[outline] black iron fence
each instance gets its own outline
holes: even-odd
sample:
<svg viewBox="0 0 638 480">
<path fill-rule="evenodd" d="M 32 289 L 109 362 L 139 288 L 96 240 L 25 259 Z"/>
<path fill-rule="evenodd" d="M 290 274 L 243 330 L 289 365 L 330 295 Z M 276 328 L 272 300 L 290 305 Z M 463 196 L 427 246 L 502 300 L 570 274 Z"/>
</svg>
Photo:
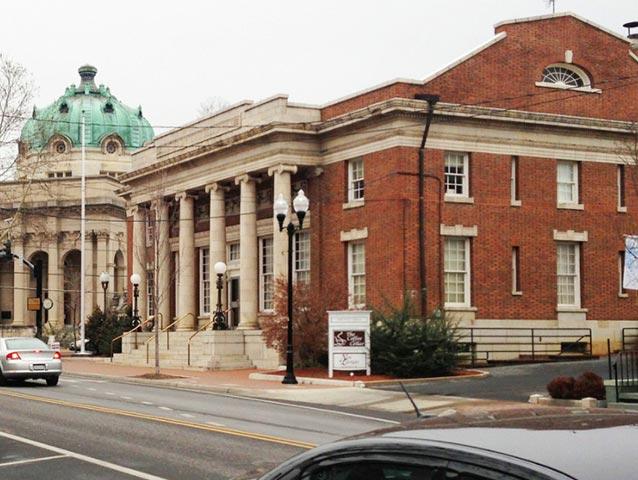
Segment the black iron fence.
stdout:
<svg viewBox="0 0 638 480">
<path fill-rule="evenodd" d="M 479 362 L 526 360 L 536 361 L 545 360 L 557 360 L 563 357 L 592 357 L 592 333 L 590 328 L 536 328 L 514 327 L 509 328 L 491 327 L 457 327 L 457 332 L 459 359 L 467 362 L 473 367 Z"/>
<path fill-rule="evenodd" d="M 638 351 L 632 350 L 623 350 L 617 354 L 611 366 L 613 373 L 616 397 L 617 401 L 621 401 L 623 392 L 635 392 L 638 387 Z"/>
</svg>

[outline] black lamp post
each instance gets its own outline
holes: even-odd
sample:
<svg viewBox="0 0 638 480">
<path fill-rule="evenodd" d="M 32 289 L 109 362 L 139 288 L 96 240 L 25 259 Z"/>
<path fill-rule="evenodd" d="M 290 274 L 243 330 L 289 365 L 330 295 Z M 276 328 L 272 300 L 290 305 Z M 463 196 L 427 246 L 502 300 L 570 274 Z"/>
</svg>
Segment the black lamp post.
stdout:
<svg viewBox="0 0 638 480">
<path fill-rule="evenodd" d="M 102 272 L 100 275 L 100 280 L 103 290 L 103 298 L 104 302 L 103 304 L 104 312 L 103 310 L 104 316 L 106 319 L 107 311 L 107 291 L 109 284 L 110 280 L 110 276 L 108 272 Z"/>
<path fill-rule="evenodd" d="M 137 327 L 140 322 L 138 308 L 139 286 L 141 282 L 141 278 L 139 274 L 133 273 L 130 277 L 130 281 L 133 286 L 133 298 L 134 296 L 133 311 L 132 326 Z"/>
<path fill-rule="evenodd" d="M 287 293 L 287 307 L 288 313 L 287 336 L 286 363 L 286 374 L 282 382 L 284 384 L 296 384 L 298 383 L 294 373 L 293 356 L 293 248 L 293 241 L 295 233 L 302 229 L 304 217 L 309 207 L 309 201 L 302 190 L 299 191 L 293 202 L 293 209 L 299 220 L 299 225 L 297 228 L 291 220 L 285 228 L 288 236 L 288 270 Z M 284 223 L 288 210 L 288 204 L 281 193 L 274 203 L 273 210 L 279 224 L 279 228 L 280 232 L 284 230 Z"/>
<path fill-rule="evenodd" d="M 220 261 L 215 263 L 214 268 L 217 278 L 216 282 L 217 294 L 217 303 L 215 312 L 213 318 L 213 330 L 227 330 L 228 327 L 225 315 L 222 308 L 223 277 L 226 271 L 227 267 L 225 263 Z"/>
</svg>

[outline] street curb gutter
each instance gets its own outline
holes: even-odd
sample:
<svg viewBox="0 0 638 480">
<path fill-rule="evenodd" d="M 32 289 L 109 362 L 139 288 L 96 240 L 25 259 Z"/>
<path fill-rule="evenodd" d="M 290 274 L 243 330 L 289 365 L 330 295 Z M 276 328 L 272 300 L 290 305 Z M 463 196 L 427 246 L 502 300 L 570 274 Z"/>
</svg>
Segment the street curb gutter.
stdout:
<svg viewBox="0 0 638 480">
<path fill-rule="evenodd" d="M 469 373 L 467 375 L 455 376 L 431 377 L 417 378 L 367 381 L 363 380 L 355 380 L 355 381 L 306 377 L 296 377 L 300 384 L 319 385 L 344 386 L 362 388 L 373 388 L 379 386 L 392 386 L 401 383 L 405 385 L 434 381 L 461 379 L 473 379 L 484 378 L 490 375 L 490 372 L 479 370 L 464 370 Z M 285 376 L 272 373 L 262 373 L 256 372 L 249 374 L 249 379 L 255 380 L 272 381 L 276 381 L 281 382 Z"/>
</svg>

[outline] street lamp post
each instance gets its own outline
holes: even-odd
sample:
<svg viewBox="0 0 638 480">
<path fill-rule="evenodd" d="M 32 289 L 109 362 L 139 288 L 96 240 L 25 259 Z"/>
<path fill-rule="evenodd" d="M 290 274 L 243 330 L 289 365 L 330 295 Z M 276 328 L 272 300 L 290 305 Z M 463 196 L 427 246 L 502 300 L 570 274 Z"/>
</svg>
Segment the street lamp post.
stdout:
<svg viewBox="0 0 638 480">
<path fill-rule="evenodd" d="M 141 282 L 141 278 L 139 274 L 133 273 L 130 277 L 130 281 L 133 286 L 133 295 L 134 299 L 133 308 L 133 317 L 132 319 L 133 327 L 137 327 L 140 322 L 138 308 L 139 286 Z"/>
<path fill-rule="evenodd" d="M 104 316 L 106 319 L 107 311 L 107 291 L 109 284 L 110 280 L 110 276 L 108 272 L 102 272 L 100 275 L 100 280 L 103 290 L 103 298 L 104 302 L 103 304 L 104 312 Z"/>
<path fill-rule="evenodd" d="M 279 224 L 279 232 L 283 231 L 285 228 L 288 236 L 288 255 L 287 310 L 288 315 L 287 332 L 286 365 L 286 374 L 282 382 L 284 384 L 296 384 L 298 383 L 294 373 L 293 356 L 293 241 L 295 233 L 299 231 L 303 228 L 303 221 L 309 206 L 309 201 L 302 190 L 299 191 L 293 202 L 293 209 L 298 219 L 299 223 L 298 228 L 291 220 L 284 228 L 284 223 L 288 210 L 288 204 L 282 194 L 279 195 L 273 206 L 274 213 Z"/>
<path fill-rule="evenodd" d="M 217 303 L 215 312 L 213 318 L 213 330 L 227 330 L 228 327 L 225 315 L 222 308 L 222 300 L 223 278 L 227 268 L 226 264 L 221 261 L 215 263 L 214 270 L 217 276 L 216 286 L 217 290 Z"/>
</svg>

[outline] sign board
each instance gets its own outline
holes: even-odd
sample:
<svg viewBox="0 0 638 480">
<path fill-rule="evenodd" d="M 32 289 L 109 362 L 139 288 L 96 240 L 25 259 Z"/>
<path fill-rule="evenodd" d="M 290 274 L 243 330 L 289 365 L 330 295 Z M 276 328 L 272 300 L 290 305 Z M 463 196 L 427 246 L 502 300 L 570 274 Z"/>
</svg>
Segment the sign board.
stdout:
<svg viewBox="0 0 638 480">
<path fill-rule="evenodd" d="M 27 302 L 27 310 L 30 311 L 37 311 L 41 310 L 41 299 L 38 297 L 28 297 Z"/>
<path fill-rule="evenodd" d="M 329 377 L 333 378 L 333 371 L 352 371 L 365 370 L 367 375 L 371 375 L 370 366 L 370 311 L 349 311 L 329 311 L 329 353 Z"/>
</svg>

